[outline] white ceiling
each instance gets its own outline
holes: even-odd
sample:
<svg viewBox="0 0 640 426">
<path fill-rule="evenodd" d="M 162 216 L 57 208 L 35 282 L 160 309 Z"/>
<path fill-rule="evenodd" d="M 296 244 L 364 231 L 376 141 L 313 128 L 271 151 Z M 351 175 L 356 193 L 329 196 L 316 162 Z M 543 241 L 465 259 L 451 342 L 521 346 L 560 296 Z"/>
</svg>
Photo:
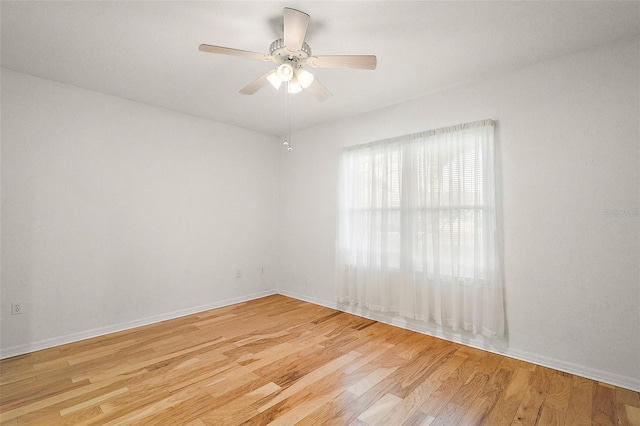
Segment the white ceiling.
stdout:
<svg viewBox="0 0 640 426">
<path fill-rule="evenodd" d="M 515 69 L 532 63 L 640 34 L 640 2 L 523 2 L 507 1 L 485 2 L 372 1 L 211 2 L 83 1 L 60 2 L 1 1 L 1 67 L 96 91 L 275 135 L 284 134 L 288 125 L 284 112 L 285 94 L 268 86 L 252 96 L 240 95 L 237 91 L 272 67 L 271 63 L 199 52 L 198 45 L 204 43 L 266 53 L 272 41 L 281 36 L 283 6 L 297 8 L 312 15 L 306 40 L 315 55 L 350 54 L 375 54 L 379 58 L 376 71 L 329 69 L 311 70 L 334 95 L 328 102 L 319 103 L 306 93 L 292 95 L 290 101 L 294 130 L 332 121 Z"/>
</svg>

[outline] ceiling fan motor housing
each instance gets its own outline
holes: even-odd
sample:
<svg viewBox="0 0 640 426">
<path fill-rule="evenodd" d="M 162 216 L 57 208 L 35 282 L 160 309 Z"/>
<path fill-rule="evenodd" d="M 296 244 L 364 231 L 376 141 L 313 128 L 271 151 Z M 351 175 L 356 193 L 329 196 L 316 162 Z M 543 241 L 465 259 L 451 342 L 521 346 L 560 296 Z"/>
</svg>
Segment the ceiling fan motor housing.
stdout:
<svg viewBox="0 0 640 426">
<path fill-rule="evenodd" d="M 270 54 L 273 58 L 273 62 L 277 64 L 290 63 L 295 67 L 302 66 L 302 64 L 298 65 L 299 61 L 305 60 L 311 56 L 311 47 L 304 41 L 301 48 L 298 52 L 292 52 L 287 49 L 284 43 L 284 39 L 278 39 L 271 43 L 269 50 Z"/>
</svg>

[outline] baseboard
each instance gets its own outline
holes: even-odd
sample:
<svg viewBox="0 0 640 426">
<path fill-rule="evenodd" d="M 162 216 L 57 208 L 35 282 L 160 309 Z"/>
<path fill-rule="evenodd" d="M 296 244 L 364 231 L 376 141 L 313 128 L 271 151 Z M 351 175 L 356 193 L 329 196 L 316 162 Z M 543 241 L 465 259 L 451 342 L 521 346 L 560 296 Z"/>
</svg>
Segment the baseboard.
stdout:
<svg viewBox="0 0 640 426">
<path fill-rule="evenodd" d="M 7 348 L 0 349 L 0 359 L 8 358 L 32 352 L 104 335 L 181 317 L 252 300 L 271 295 L 276 294 L 275 290 L 270 290 L 251 294 L 246 296 L 227 299 L 208 304 L 171 312 L 164 314 L 144 318 L 136 320 L 98 328 L 53 338 Z"/>
<path fill-rule="evenodd" d="M 601 370 L 595 369 L 581 365 L 565 361 L 546 357 L 541 355 L 512 349 L 504 355 L 517 359 L 583 377 L 596 381 L 640 392 L 640 380 Z"/>
<path fill-rule="evenodd" d="M 593 368 L 565 361 L 547 357 L 526 351 L 509 348 L 507 344 L 493 343 L 485 339 L 472 336 L 464 336 L 454 335 L 418 322 L 408 321 L 398 317 L 355 309 L 345 308 L 334 302 L 323 300 L 289 291 L 279 290 L 277 293 L 303 301 L 338 310 L 362 317 L 439 338 L 490 352 L 564 372 L 638 392 L 640 392 L 640 380 Z"/>
</svg>

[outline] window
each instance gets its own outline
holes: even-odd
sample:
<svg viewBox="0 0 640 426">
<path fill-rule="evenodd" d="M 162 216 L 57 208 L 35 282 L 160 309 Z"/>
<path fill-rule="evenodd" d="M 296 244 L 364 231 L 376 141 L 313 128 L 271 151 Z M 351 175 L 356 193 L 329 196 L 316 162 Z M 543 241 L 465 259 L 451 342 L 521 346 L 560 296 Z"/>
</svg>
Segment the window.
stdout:
<svg viewBox="0 0 640 426">
<path fill-rule="evenodd" d="M 338 299 L 342 302 L 368 309 L 396 312 L 409 317 L 467 330 L 494 338 L 503 335 L 502 285 L 497 252 L 494 176 L 493 120 L 477 122 L 347 148 L 342 154 L 339 203 L 338 263 L 340 272 Z"/>
</svg>

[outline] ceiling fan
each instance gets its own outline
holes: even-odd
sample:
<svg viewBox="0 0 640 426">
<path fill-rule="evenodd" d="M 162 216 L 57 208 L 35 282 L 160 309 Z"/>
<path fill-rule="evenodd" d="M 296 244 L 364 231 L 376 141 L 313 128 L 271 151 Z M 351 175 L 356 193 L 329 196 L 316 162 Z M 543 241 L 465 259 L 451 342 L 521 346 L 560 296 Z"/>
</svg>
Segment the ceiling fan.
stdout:
<svg viewBox="0 0 640 426">
<path fill-rule="evenodd" d="M 271 43 L 268 54 L 264 54 L 225 47 L 203 44 L 199 46 L 199 51 L 228 55 L 273 62 L 278 67 L 267 72 L 240 90 L 241 94 L 250 95 L 255 93 L 268 83 L 278 90 L 282 83 L 286 83 L 288 93 L 297 93 L 305 89 L 315 98 L 322 103 L 333 95 L 308 71 L 303 67 L 308 66 L 314 68 L 331 68 L 376 69 L 377 59 L 375 55 L 350 55 L 312 56 L 310 45 L 304 42 L 310 17 L 308 14 L 291 8 L 284 8 L 283 21 L 283 39 L 278 39 Z"/>
</svg>

